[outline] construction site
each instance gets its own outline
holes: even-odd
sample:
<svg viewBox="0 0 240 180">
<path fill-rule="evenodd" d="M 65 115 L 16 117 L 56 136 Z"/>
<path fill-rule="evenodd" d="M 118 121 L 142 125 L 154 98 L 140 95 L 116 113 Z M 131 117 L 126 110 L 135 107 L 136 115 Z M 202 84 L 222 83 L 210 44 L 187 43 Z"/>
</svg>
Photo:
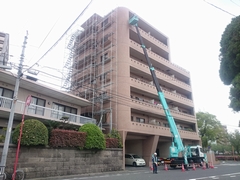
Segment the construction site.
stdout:
<svg viewBox="0 0 240 180">
<path fill-rule="evenodd" d="M 63 76 L 62 88 L 65 89 L 72 94 L 88 100 L 93 104 L 90 106 L 81 109 L 81 115 L 96 119 L 98 125 L 106 134 L 114 128 L 120 133 L 123 139 L 124 148 L 124 152 L 133 152 L 142 156 L 146 159 L 150 159 L 149 155 L 156 150 L 163 156 L 168 156 L 168 148 L 172 140 L 169 124 L 166 117 L 162 106 L 160 102 L 139 41 L 136 30 L 127 22 L 135 14 L 126 8 L 118 7 L 103 17 L 95 13 L 90 17 L 68 36 L 65 47 L 65 60 L 62 72 L 66 72 Z M 150 58 L 155 68 L 158 81 L 166 97 L 166 100 L 177 125 L 184 144 L 198 144 L 200 140 L 197 130 L 197 124 L 195 116 L 194 104 L 192 98 L 192 90 L 190 82 L 190 73 L 183 68 L 171 62 L 168 41 L 167 37 L 146 22 L 140 18 L 138 26 Z"/>
<path fill-rule="evenodd" d="M 112 128 L 112 110 L 114 102 L 114 98 L 113 94 L 116 94 L 112 79 L 116 76 L 116 32 L 117 34 L 116 25 L 116 13 L 112 12 L 105 17 L 102 17 L 96 14 L 92 15 L 87 21 L 82 24 L 80 29 L 73 33 L 67 38 L 66 51 L 66 59 L 63 72 L 66 72 L 62 87 L 70 92 L 70 93 L 88 100 L 92 102 L 92 107 L 88 107 L 82 110 L 82 115 L 96 118 L 98 124 L 101 128 L 111 130 Z"/>
</svg>

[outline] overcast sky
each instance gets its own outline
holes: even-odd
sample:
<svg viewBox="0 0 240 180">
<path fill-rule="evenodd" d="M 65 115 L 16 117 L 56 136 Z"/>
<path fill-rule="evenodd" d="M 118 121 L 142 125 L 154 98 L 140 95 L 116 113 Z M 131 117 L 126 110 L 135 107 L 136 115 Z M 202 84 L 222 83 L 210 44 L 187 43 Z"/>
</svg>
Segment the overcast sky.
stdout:
<svg viewBox="0 0 240 180">
<path fill-rule="evenodd" d="M 201 111 L 208 112 L 214 115 L 220 120 L 222 124 L 227 125 L 229 130 L 232 131 L 237 128 L 240 117 L 240 113 L 234 113 L 228 108 L 229 102 L 229 87 L 225 86 L 220 80 L 219 75 L 219 53 L 221 36 L 225 28 L 231 21 L 235 14 L 237 17 L 240 13 L 240 0 L 210 0 L 206 1 L 202 0 L 149 0 L 145 1 L 129 0 L 94 0 L 85 13 L 74 26 L 74 29 L 93 13 L 97 13 L 103 16 L 118 6 L 123 6 L 128 8 L 137 14 L 168 37 L 170 41 L 170 49 L 171 61 L 190 71 L 193 90 L 194 103 L 196 112 Z M 73 22 L 90 0 L 53 0 L 49 1 L 45 0 L 38 1 L 28 0 L 10 0 L 6 1 L 2 1 L 0 15 L 1 19 L 0 30 L 10 34 L 10 47 L 11 61 L 18 62 L 21 52 L 21 48 L 26 31 L 28 29 L 28 42 L 25 54 L 25 64 L 30 66 L 35 62 L 48 50 Z M 41 66 L 48 66 L 56 68 L 56 64 L 62 65 L 62 59 L 64 56 L 64 52 L 60 52 L 58 57 L 58 61 L 53 64 L 49 63 L 49 60 L 40 60 Z M 65 43 L 66 36 L 61 42 Z M 51 52 L 46 56 L 51 57 Z M 215 7 L 206 2 L 212 3 Z"/>
</svg>

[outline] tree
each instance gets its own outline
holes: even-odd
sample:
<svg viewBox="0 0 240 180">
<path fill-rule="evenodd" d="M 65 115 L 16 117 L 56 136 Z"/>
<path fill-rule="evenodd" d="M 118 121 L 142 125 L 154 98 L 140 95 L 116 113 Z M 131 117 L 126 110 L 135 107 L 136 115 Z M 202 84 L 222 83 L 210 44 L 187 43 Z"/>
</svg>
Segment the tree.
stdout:
<svg viewBox="0 0 240 180">
<path fill-rule="evenodd" d="M 221 153 L 224 154 L 227 152 L 229 152 L 227 153 L 231 152 L 231 145 L 229 144 L 211 144 L 211 150 L 213 151 L 217 154 Z"/>
<path fill-rule="evenodd" d="M 230 92 L 230 103 L 229 107 L 233 109 L 233 110 L 237 112 L 240 111 L 240 32 L 240 16 L 233 18 L 230 24 L 226 27 L 224 33 L 223 31 L 222 37 L 220 43 L 221 48 L 220 49 L 220 68 L 219 73 L 221 81 L 226 85 L 231 85 Z"/>
<path fill-rule="evenodd" d="M 237 130 L 235 130 L 235 132 L 230 134 L 229 136 L 229 140 L 231 144 L 234 148 L 234 152 L 235 150 L 238 154 L 239 156 L 240 152 L 240 132 Z"/>
<path fill-rule="evenodd" d="M 227 137 L 227 135 L 222 126 L 219 120 L 216 119 L 216 116 L 206 112 L 197 112 L 196 115 L 199 132 L 201 137 L 202 143 L 203 148 L 207 148 L 209 146 L 210 142 L 217 141 L 219 141 Z"/>
</svg>

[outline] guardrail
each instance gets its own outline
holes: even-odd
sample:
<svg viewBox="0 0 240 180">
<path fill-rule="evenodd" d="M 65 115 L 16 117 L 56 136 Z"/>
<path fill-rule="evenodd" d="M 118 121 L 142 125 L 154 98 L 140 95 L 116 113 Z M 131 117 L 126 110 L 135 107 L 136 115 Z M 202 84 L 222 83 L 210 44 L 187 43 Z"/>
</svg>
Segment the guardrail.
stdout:
<svg viewBox="0 0 240 180">
<path fill-rule="evenodd" d="M 232 156 L 228 155 L 227 156 L 221 155 L 215 155 L 216 160 L 220 160 L 229 161 L 227 160 L 232 161 L 232 160 L 235 161 L 240 161 L 240 155 L 236 156 L 238 155 L 233 156 L 232 154 Z"/>
</svg>

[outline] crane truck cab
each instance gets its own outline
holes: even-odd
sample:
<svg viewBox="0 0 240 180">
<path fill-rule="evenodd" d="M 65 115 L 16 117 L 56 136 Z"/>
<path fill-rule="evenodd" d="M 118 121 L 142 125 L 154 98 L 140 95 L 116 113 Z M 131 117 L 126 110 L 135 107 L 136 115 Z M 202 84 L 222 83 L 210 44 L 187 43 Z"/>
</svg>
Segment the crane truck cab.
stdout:
<svg viewBox="0 0 240 180">
<path fill-rule="evenodd" d="M 199 145 L 195 145 L 197 146 L 188 146 L 190 154 L 189 152 L 189 156 L 191 157 L 200 157 L 205 158 L 205 155 L 204 155 L 202 147 Z"/>
</svg>

